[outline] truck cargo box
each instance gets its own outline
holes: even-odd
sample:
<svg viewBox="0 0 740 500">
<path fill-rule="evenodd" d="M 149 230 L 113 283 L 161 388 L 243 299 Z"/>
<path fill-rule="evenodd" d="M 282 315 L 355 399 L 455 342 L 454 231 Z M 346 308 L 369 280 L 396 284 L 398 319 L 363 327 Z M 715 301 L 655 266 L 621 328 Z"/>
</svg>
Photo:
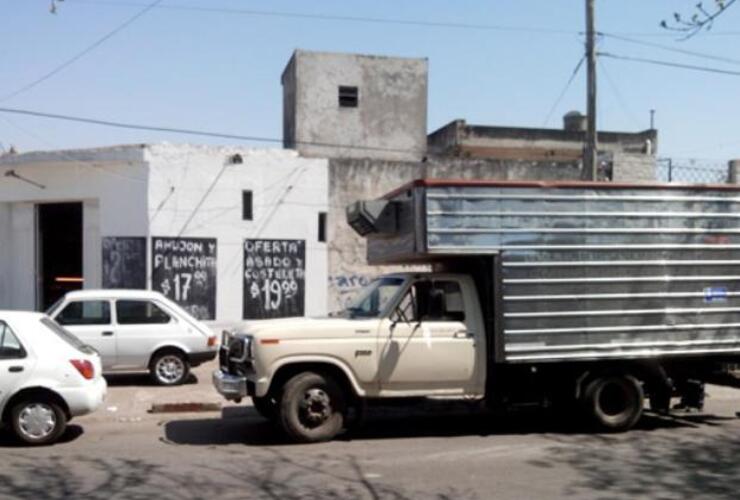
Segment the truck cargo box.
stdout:
<svg viewBox="0 0 740 500">
<path fill-rule="evenodd" d="M 466 256 L 495 255 L 499 296 L 489 300 L 500 305 L 495 312 L 505 362 L 519 362 L 705 355 L 734 357 L 740 354 L 740 188 L 733 186 L 637 185 L 573 182 L 560 183 L 439 180 L 426 179 L 409 184 L 378 200 L 359 202 L 348 207 L 348 222 L 368 240 L 368 261 L 372 264 L 431 262 Z"/>
</svg>

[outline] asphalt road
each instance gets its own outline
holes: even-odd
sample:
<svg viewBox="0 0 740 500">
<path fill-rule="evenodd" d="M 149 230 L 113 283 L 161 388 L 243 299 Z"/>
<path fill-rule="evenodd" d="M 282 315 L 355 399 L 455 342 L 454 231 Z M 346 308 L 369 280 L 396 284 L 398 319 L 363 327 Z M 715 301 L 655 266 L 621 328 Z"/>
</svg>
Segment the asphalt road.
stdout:
<svg viewBox="0 0 740 500">
<path fill-rule="evenodd" d="M 221 412 L 155 415 L 144 412 L 142 401 L 157 399 L 159 388 L 148 387 L 143 378 L 114 379 L 107 407 L 96 414 L 73 421 L 61 444 L 45 448 L 19 448 L 4 432 L 0 433 L 0 498 L 54 499 L 69 498 L 113 499 L 270 498 L 290 499 L 335 498 L 453 498 L 590 498 L 738 498 L 740 482 L 740 390 L 712 387 L 704 414 L 674 420 L 647 415 L 635 431 L 614 435 L 582 433 L 563 423 L 551 424 L 543 412 L 531 411 L 496 417 L 480 413 L 467 405 L 425 404 L 406 409 L 374 408 L 364 427 L 334 442 L 314 445 L 291 445 L 247 405 L 224 407 Z M 197 383 L 176 389 L 182 397 L 211 394 L 203 371 Z"/>
</svg>

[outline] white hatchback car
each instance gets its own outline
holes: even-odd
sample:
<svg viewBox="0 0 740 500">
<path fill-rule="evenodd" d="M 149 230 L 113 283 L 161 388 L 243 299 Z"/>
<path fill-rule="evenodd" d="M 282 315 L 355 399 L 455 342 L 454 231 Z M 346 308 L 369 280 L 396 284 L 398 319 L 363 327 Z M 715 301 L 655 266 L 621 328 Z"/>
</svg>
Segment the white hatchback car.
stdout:
<svg viewBox="0 0 740 500">
<path fill-rule="evenodd" d="M 38 313 L 11 311 L 0 311 L 0 412 L 2 423 L 10 427 L 18 437 L 27 444 L 38 445 L 52 443 L 62 435 L 70 418 L 92 412 L 102 404 L 107 390 L 106 382 L 102 375 L 100 358 L 94 350 L 84 344 L 45 315 Z"/>
<path fill-rule="evenodd" d="M 154 382 L 161 385 L 176 385 L 186 381 L 190 368 L 216 358 L 219 340 L 207 326 L 193 317 L 175 303 L 158 292 L 139 290 L 83 290 L 68 293 L 48 310 L 48 314 L 85 343 L 97 350 L 101 357 L 104 373 L 143 371 L 148 370 Z"/>
</svg>

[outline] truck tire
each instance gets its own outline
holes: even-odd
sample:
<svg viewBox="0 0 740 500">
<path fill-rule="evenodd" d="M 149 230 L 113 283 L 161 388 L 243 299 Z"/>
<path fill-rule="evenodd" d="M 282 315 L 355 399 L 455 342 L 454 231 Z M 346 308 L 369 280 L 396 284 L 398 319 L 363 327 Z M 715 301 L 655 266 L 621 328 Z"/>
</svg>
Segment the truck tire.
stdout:
<svg viewBox="0 0 740 500">
<path fill-rule="evenodd" d="M 44 397 L 23 400 L 13 406 L 10 414 L 11 426 L 17 438 L 25 444 L 35 446 L 45 445 L 54 443 L 65 432 L 67 421 L 65 413 L 59 405 Z"/>
<path fill-rule="evenodd" d="M 583 398 L 584 409 L 589 420 L 600 430 L 610 432 L 620 432 L 628 430 L 634 426 L 642 416 L 644 403 L 644 393 L 640 382 L 634 377 L 630 375 L 608 375 L 596 378 L 589 383 L 584 391 Z"/>
<path fill-rule="evenodd" d="M 343 429 L 344 419 L 345 395 L 338 384 L 328 376 L 312 372 L 305 372 L 296 375 L 287 381 L 283 388 L 279 410 L 279 423 L 286 434 L 293 440 L 297 442 L 308 443 L 332 440 Z"/>
<path fill-rule="evenodd" d="M 270 421 L 274 421 L 276 419 L 278 412 L 278 403 L 271 396 L 260 397 L 252 396 L 253 407 L 261 416 Z"/>
</svg>

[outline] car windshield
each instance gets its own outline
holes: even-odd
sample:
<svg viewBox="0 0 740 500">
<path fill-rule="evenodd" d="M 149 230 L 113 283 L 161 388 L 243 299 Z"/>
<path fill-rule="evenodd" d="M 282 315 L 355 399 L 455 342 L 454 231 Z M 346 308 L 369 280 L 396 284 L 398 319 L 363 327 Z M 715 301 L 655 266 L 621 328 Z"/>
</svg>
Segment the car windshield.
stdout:
<svg viewBox="0 0 740 500">
<path fill-rule="evenodd" d="M 406 280 L 402 277 L 383 277 L 373 281 L 362 290 L 358 294 L 355 300 L 342 312 L 342 316 L 352 319 L 361 318 L 378 318 L 386 309 L 389 303 L 397 294 Z"/>
<path fill-rule="evenodd" d="M 95 353 L 94 349 L 88 345 L 85 344 L 70 332 L 61 326 L 55 321 L 47 317 L 43 317 L 40 321 L 48 330 L 50 330 L 65 342 L 81 352 L 87 354 Z"/>
</svg>

